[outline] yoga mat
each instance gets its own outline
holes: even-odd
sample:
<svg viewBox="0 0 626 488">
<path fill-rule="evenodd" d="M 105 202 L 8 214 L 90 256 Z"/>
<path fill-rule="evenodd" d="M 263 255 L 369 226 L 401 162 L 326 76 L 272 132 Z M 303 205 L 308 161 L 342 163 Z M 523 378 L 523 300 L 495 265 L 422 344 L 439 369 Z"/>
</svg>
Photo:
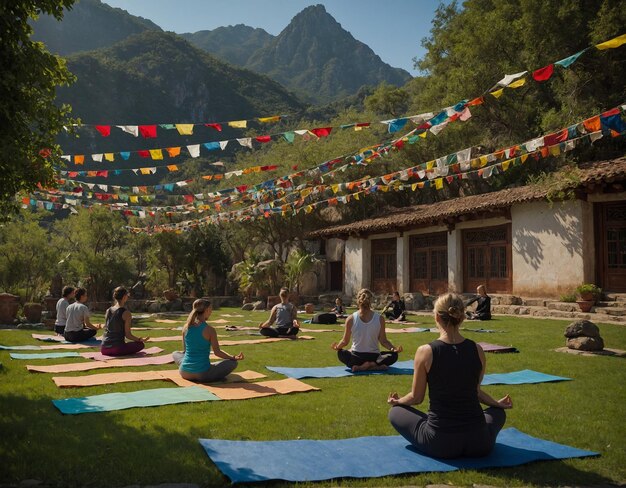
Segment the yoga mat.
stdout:
<svg viewBox="0 0 626 488">
<path fill-rule="evenodd" d="M 481 346 L 484 352 L 502 353 L 515 352 L 519 352 L 515 347 L 511 346 L 503 346 L 495 344 L 492 344 L 484 342 L 477 343 Z"/>
<path fill-rule="evenodd" d="M 64 349 L 62 350 L 75 349 L 79 349 L 97 347 L 97 344 L 90 345 L 84 344 L 71 344 L 73 343 L 64 344 L 58 343 L 53 345 L 45 345 L 41 346 L 33 345 L 28 345 L 8 346 L 0 345 L 0 350 L 28 350 L 35 351 Z"/>
<path fill-rule="evenodd" d="M 174 362 L 172 354 L 160 356 L 128 359 L 116 359 L 104 361 L 81 363 L 74 363 L 54 365 L 44 366 L 39 366 L 27 365 L 27 369 L 32 372 L 53 373 L 58 373 L 80 371 L 85 371 L 95 369 L 118 367 L 131 367 L 148 365 L 167 364 Z"/>
<path fill-rule="evenodd" d="M 483 378 L 482 386 L 486 385 L 505 384 L 509 385 L 530 384 L 563 381 L 570 381 L 571 378 L 557 376 L 534 371 L 532 370 L 523 370 L 514 372 L 486 374 Z"/>
<path fill-rule="evenodd" d="M 217 320 L 207 321 L 207 323 L 212 324 L 224 324 L 229 323 L 229 321 L 224 319 L 215 319 Z"/>
<path fill-rule="evenodd" d="M 162 323 L 167 323 L 171 324 L 180 323 L 184 323 L 184 321 L 175 320 L 169 319 L 156 319 L 155 322 Z"/>
<path fill-rule="evenodd" d="M 385 371 L 367 371 L 354 373 L 344 366 L 327 367 L 319 368 L 299 368 L 275 367 L 265 366 L 270 370 L 296 379 L 309 378 L 331 378 L 372 374 L 380 374 L 413 375 L 413 360 L 398 362 Z M 483 379 L 482 385 L 507 384 L 530 384 L 548 382 L 572 380 L 571 378 L 561 377 L 542 373 L 531 370 L 523 370 L 521 371 L 506 373 L 486 374 Z"/>
<path fill-rule="evenodd" d="M 99 352 L 91 352 L 79 353 L 82 357 L 99 361 L 105 361 L 109 360 L 127 358 L 125 359 L 134 358 L 139 358 L 148 356 L 153 354 L 157 354 L 163 351 L 163 349 L 156 347 L 150 347 L 152 348 L 147 348 L 134 354 L 125 356 L 111 356 L 105 355 Z"/>
<path fill-rule="evenodd" d="M 277 338 L 267 338 L 244 340 L 229 340 L 219 341 L 220 346 L 231 346 L 235 345 L 256 344 L 275 342 L 282 341 L 290 341 L 296 339 L 291 339 L 287 337 L 279 337 Z M 166 336 L 160 337 L 150 338 L 148 342 L 157 342 L 178 341 L 182 341 L 182 336 Z M 313 340 L 315 337 L 305 336 L 298 336 L 296 340 Z"/>
<path fill-rule="evenodd" d="M 57 342 L 63 344 L 77 344 L 73 342 L 66 341 L 64 337 L 59 335 L 41 334 L 37 334 L 33 333 L 32 336 L 35 339 L 46 342 Z M 79 344 L 92 345 L 94 346 L 101 345 L 101 338 L 92 337 L 87 340 L 76 343 Z"/>
<path fill-rule="evenodd" d="M 238 314 L 222 314 L 219 316 L 224 317 L 234 317 L 232 318 L 239 317 L 244 317 L 244 315 Z"/>
<path fill-rule="evenodd" d="M 217 384 L 198 384 L 198 386 L 206 389 L 218 397 L 223 400 L 240 400 L 265 397 L 281 394 L 287 394 L 299 392 L 318 391 L 320 389 L 294 379 L 275 380 L 255 383 L 236 383 L 219 385 Z M 178 377 L 170 379 L 180 386 L 189 386 L 197 384 Z"/>
<path fill-rule="evenodd" d="M 495 333 L 506 332 L 492 329 L 474 328 L 461 328 L 461 330 L 469 331 L 473 332 L 482 333 Z"/>
<path fill-rule="evenodd" d="M 10 353 L 10 357 L 13 359 L 23 360 L 38 359 L 51 359 L 73 357 L 82 357 L 78 352 L 58 352 L 56 353 Z"/>
<path fill-rule="evenodd" d="M 51 401 L 63 414 L 75 414 L 112 411 L 138 407 L 147 407 L 192 402 L 210 401 L 220 400 L 215 395 L 203 388 L 195 386 L 184 388 L 163 388 L 122 393 L 113 393 L 77 398 L 71 398 Z"/>
<path fill-rule="evenodd" d="M 172 370 L 151 371 L 129 372 L 106 373 L 83 376 L 71 376 L 53 377 L 52 379 L 58 387 L 73 387 L 96 386 L 128 382 L 134 382 L 158 380 L 162 380 L 171 381 L 175 378 L 180 378 L 180 373 L 177 368 Z M 232 373 L 226 377 L 224 381 L 229 382 L 238 382 L 257 379 L 266 377 L 265 375 L 249 370 L 236 373 Z M 190 382 L 190 386 L 197 384 Z"/>
<path fill-rule="evenodd" d="M 397 329 L 391 328 L 387 328 L 385 329 L 386 333 L 412 333 L 431 332 L 431 328 L 425 328 L 411 327 L 409 328 L 401 328 Z"/>
<path fill-rule="evenodd" d="M 550 460 L 594 456 L 598 453 L 551 442 L 530 436 L 513 428 L 500 431 L 494 450 L 487 457 L 452 460 L 439 460 L 419 454 L 410 448 L 406 440 L 400 436 L 387 436 L 365 437 L 336 440 L 243 441 L 199 439 L 200 443 L 209 457 L 233 483 L 278 480 L 294 482 L 317 481 L 338 478 L 368 478 L 410 473 L 455 471 L 461 469 L 479 469 L 516 466 L 540 460 Z M 296 453 L 287 461 L 279 456 L 267 455 L 276 452 Z"/>
<path fill-rule="evenodd" d="M 337 366 L 314 368 L 300 368 L 276 367 L 266 366 L 267 369 L 287 376 L 291 378 L 299 379 L 306 378 L 327 378 L 364 375 L 379 374 L 408 375 L 413 375 L 413 359 L 408 361 L 398 362 L 384 371 L 366 371 L 354 373 L 345 366 Z"/>
</svg>

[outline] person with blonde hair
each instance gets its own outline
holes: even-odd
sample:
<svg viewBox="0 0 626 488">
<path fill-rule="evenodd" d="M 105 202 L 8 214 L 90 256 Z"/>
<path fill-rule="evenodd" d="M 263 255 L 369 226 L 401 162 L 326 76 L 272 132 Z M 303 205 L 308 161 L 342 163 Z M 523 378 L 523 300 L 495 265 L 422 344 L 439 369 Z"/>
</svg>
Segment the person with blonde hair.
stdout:
<svg viewBox="0 0 626 488">
<path fill-rule="evenodd" d="M 210 301 L 203 299 L 199 299 L 194 301 L 192 310 L 183 329 L 183 352 L 177 351 L 173 353 L 174 360 L 179 366 L 179 370 L 182 378 L 196 382 L 210 382 L 222 380 L 236 368 L 239 361 L 244 359 L 243 353 L 233 356 L 221 350 L 215 329 L 206 323 L 212 312 L 212 306 Z M 211 364 L 210 360 L 211 346 L 215 355 L 224 361 Z"/>
<path fill-rule="evenodd" d="M 115 305 L 106 310 L 105 317 L 105 324 L 101 347 L 101 353 L 108 356 L 122 356 L 134 354 L 144 349 L 144 342 L 148 340 L 148 337 L 141 338 L 133 335 L 131 330 L 132 316 L 130 312 L 125 306 L 129 298 L 129 293 L 126 288 L 119 286 L 113 292 L 113 297 L 115 301 Z M 125 342 L 127 338 L 131 342 Z"/>
<path fill-rule="evenodd" d="M 511 398 L 507 395 L 499 400 L 495 400 L 480 388 L 486 368 L 486 360 L 482 347 L 460 334 L 459 327 L 465 318 L 463 301 L 459 295 L 448 293 L 439 297 L 434 306 L 435 321 L 440 334 L 438 339 L 417 349 L 415 356 L 413 381 L 411 391 L 402 397 L 394 392 L 389 395 L 388 402 L 392 407 L 389 412 L 389 419 L 394 428 L 419 451 L 426 455 L 440 458 L 479 457 L 489 454 L 506 419 L 505 409 L 513 408 Z M 430 405 L 428 413 L 424 413 L 412 407 L 423 402 L 427 384 L 429 393 Z M 489 407 L 483 411 L 481 403 Z"/>
<path fill-rule="evenodd" d="M 297 317 L 297 310 L 295 306 L 289 302 L 289 291 L 285 288 L 281 288 L 279 295 L 281 302 L 273 307 L 268 320 L 259 324 L 260 333 L 267 337 L 288 337 L 295 338 L 299 331 L 300 326 Z M 271 327 L 275 323 L 277 327 Z"/>
<path fill-rule="evenodd" d="M 402 352 L 402 346 L 395 346 L 387 339 L 385 329 L 385 320 L 382 316 L 371 309 L 371 303 L 373 295 L 369 289 L 361 289 L 357 295 L 357 305 L 359 310 L 348 317 L 345 322 L 345 329 L 343 337 L 339 343 L 332 343 L 331 348 L 337 351 L 339 360 L 351 368 L 353 372 L 375 370 L 385 370 L 397 361 L 398 353 Z M 353 342 L 350 350 L 343 350 L 350 340 L 353 335 Z M 389 350 L 381 352 L 378 346 L 379 343 Z"/>
</svg>

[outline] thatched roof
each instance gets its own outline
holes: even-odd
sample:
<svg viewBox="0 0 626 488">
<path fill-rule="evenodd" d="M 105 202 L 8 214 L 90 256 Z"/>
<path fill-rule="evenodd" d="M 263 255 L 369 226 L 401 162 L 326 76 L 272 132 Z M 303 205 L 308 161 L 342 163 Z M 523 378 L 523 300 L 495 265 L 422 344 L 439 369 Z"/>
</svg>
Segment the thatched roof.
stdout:
<svg viewBox="0 0 626 488">
<path fill-rule="evenodd" d="M 368 234 L 403 231 L 426 225 L 446 225 L 463 216 L 486 217 L 501 215 L 509 210 L 512 205 L 527 202 L 547 199 L 549 188 L 537 185 L 531 185 L 501 190 L 494 192 L 457 198 L 430 204 L 413 206 L 388 212 L 384 216 L 359 221 L 350 224 L 333 226 L 309 233 L 306 238 L 310 239 L 334 237 L 346 237 L 350 235 L 364 236 Z M 577 189 L 585 191 L 596 191 L 607 185 L 626 180 L 626 156 L 613 160 L 583 164 L 579 166 L 581 173 Z"/>
</svg>

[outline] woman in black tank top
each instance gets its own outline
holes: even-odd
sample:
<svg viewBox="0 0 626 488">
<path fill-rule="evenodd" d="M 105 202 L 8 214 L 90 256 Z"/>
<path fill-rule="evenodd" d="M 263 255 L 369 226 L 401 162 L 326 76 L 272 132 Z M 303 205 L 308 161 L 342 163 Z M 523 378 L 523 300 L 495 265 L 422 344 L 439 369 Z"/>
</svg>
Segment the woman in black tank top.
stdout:
<svg viewBox="0 0 626 488">
<path fill-rule="evenodd" d="M 415 356 L 413 383 L 411 391 L 402 397 L 395 392 L 390 394 L 388 402 L 392 407 L 389 413 L 389 419 L 395 429 L 423 454 L 439 458 L 474 457 L 485 456 L 492 450 L 498 433 L 504 425 L 506 418 L 504 409 L 512 408 L 512 401 L 508 395 L 497 401 L 480 388 L 485 371 L 486 360 L 481 347 L 460 334 L 459 327 L 465 317 L 463 301 L 459 295 L 445 294 L 435 302 L 435 319 L 440 335 L 437 340 L 419 347 Z M 424 400 L 427 384 L 429 392 L 430 406 L 428 412 L 424 413 L 410 406 L 420 404 Z M 490 407 L 483 411 L 480 403 Z"/>
</svg>

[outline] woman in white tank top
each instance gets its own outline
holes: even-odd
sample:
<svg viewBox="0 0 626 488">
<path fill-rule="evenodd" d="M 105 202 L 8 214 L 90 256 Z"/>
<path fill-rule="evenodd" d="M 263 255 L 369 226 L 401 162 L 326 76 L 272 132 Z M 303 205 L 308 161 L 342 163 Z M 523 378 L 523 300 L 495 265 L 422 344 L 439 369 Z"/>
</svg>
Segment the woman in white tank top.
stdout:
<svg viewBox="0 0 626 488">
<path fill-rule="evenodd" d="M 397 361 L 398 353 L 402 352 L 402 346 L 395 347 L 387 338 L 385 331 L 385 321 L 383 317 L 371 310 L 371 302 L 373 295 L 369 289 L 361 289 L 357 295 L 357 303 L 359 310 L 346 318 L 344 335 L 340 343 L 334 343 L 330 346 L 337 351 L 339 360 L 355 372 L 361 371 L 384 370 Z M 353 337 L 352 347 L 349 351 L 343 349 L 350 341 L 351 336 Z M 389 350 L 381 352 L 378 345 L 379 343 Z"/>
</svg>

